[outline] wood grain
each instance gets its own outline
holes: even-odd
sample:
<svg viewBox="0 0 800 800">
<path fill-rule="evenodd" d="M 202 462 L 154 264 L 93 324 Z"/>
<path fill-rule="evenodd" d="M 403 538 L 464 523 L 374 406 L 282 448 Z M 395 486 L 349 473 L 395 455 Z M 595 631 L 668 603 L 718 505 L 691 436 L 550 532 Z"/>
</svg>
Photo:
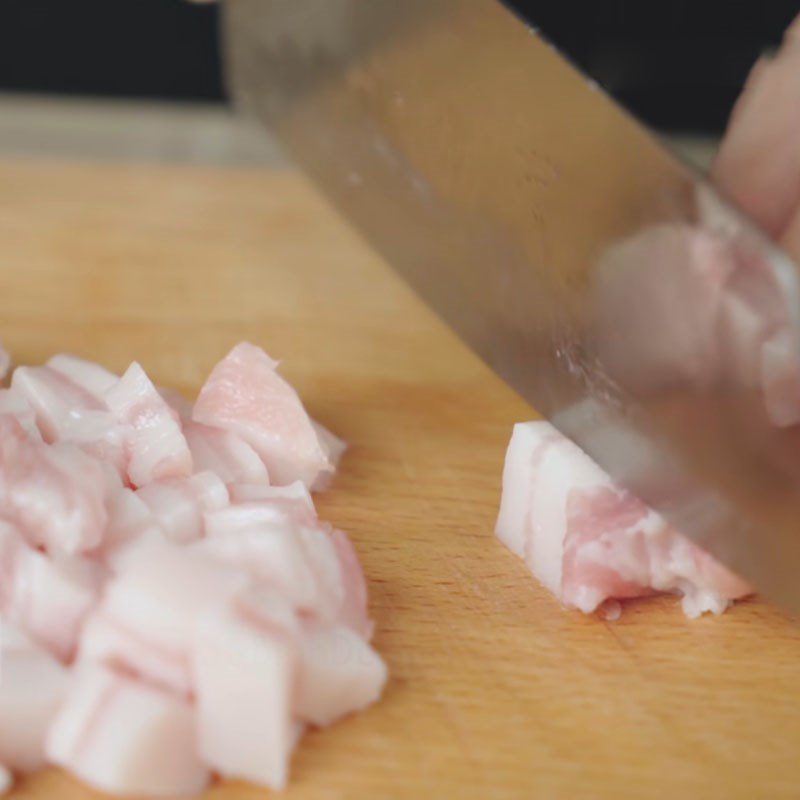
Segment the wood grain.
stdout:
<svg viewBox="0 0 800 800">
<path fill-rule="evenodd" d="M 71 350 L 121 370 L 135 356 L 157 380 L 193 394 L 214 362 L 238 339 L 249 338 L 285 361 L 285 374 L 298 386 L 313 413 L 352 444 L 334 491 L 320 498 L 321 513 L 351 532 L 369 577 L 377 646 L 390 664 L 391 680 L 381 704 L 326 731 L 308 734 L 296 754 L 287 800 L 357 798 L 787 798 L 800 796 L 800 627 L 759 599 L 743 602 L 722 618 L 686 621 L 675 602 L 666 599 L 630 604 L 615 624 L 563 611 L 492 536 L 503 453 L 513 423 L 533 412 L 470 354 L 295 174 L 288 172 L 20 162 L 0 164 L 0 335 L 20 362 L 38 362 L 56 350 Z M 96 796 L 56 770 L 23 781 L 16 798 L 74 800 Z M 243 800 L 267 795 L 240 783 L 211 789 L 208 798 Z"/>
</svg>

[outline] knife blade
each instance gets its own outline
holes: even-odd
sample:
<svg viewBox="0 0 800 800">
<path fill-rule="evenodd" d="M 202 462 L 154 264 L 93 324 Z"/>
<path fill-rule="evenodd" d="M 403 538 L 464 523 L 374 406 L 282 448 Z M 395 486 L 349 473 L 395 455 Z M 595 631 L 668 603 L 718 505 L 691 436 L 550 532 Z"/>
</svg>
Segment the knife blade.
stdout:
<svg viewBox="0 0 800 800">
<path fill-rule="evenodd" d="M 514 14 L 495 0 L 230 0 L 225 17 L 226 58 L 233 95 L 240 105 L 265 123 L 344 215 L 478 355 L 540 412 L 587 451 L 613 477 L 652 505 L 687 535 L 785 606 L 800 611 L 800 430 L 790 394 L 800 353 L 798 272 L 795 264 L 690 169 Z"/>
</svg>

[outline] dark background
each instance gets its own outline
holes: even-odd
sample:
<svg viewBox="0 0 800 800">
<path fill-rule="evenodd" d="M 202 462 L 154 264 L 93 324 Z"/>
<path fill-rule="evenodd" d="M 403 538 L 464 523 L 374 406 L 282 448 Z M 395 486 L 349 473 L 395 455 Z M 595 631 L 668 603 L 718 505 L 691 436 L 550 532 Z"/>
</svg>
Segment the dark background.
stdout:
<svg viewBox="0 0 800 800">
<path fill-rule="evenodd" d="M 717 132 L 721 129 L 748 70 L 759 53 L 779 42 L 782 31 L 800 8 L 798 0 L 636 0 L 518 0 L 511 3 L 600 82 L 649 123 L 668 130 Z M 213 6 L 193 6 L 181 0 L 2 0 L 0 7 L 0 90 L 209 101 L 224 101 L 217 31 L 219 10 Z M 367 2 L 403 2 L 399 0 L 363 0 Z"/>
</svg>

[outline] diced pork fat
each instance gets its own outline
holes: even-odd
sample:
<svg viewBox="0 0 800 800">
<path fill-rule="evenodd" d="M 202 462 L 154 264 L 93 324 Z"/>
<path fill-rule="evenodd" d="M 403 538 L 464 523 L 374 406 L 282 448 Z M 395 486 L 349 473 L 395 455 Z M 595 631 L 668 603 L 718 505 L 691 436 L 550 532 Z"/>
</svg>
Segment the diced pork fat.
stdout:
<svg viewBox="0 0 800 800">
<path fill-rule="evenodd" d="M 198 758 L 194 714 L 188 701 L 99 665 L 82 665 L 73 676 L 64 701 L 49 730 L 46 745 L 47 758 L 53 763 L 64 767 L 94 788 L 117 795 L 167 797 L 195 794 L 205 788 L 209 781 L 209 772 Z"/>
<path fill-rule="evenodd" d="M 302 611 L 320 620 L 342 622 L 366 637 L 370 636 L 372 627 L 367 615 L 365 581 L 355 552 L 345 533 L 287 511 L 275 502 L 263 501 L 237 504 L 205 515 L 207 538 L 198 545 L 199 550 L 247 573 L 256 580 L 278 588 Z"/>
<path fill-rule="evenodd" d="M 0 761 L 5 767 L 14 771 L 27 772 L 41 768 L 45 763 L 44 744 L 47 730 L 67 689 L 68 671 L 52 655 L 34 643 L 23 633 L 9 622 L 0 620 L 0 663 L 2 667 L 2 679 L 0 683 Z"/>
<path fill-rule="evenodd" d="M 47 366 L 20 366 L 13 372 L 11 384 L 13 390 L 24 398 L 34 410 L 37 424 L 45 441 L 52 442 L 60 440 L 71 427 L 75 413 L 79 411 L 103 411 L 105 407 L 103 402 L 61 373 Z"/>
<path fill-rule="evenodd" d="M 386 666 L 366 641 L 372 633 L 366 607 L 366 587 L 356 554 L 345 534 L 319 521 L 308 489 L 331 474 L 344 444 L 307 416 L 295 392 L 274 372 L 274 364 L 261 350 L 245 344 L 235 348 L 210 377 L 198 418 L 188 420 L 188 405 L 167 390 L 157 390 L 136 363 L 120 379 L 99 366 L 68 355 L 55 356 L 46 367 L 22 368 L 12 389 L 0 390 L 0 504 L 7 521 L 0 522 L 0 614 L 6 621 L 0 642 L 0 782 L 12 770 L 35 770 L 48 759 L 105 792 L 137 796 L 173 796 L 200 791 L 208 783 L 210 770 L 277 788 L 286 783 L 290 753 L 307 724 L 325 725 L 376 700 L 386 680 Z M 276 468 L 279 484 L 270 487 L 268 467 Z M 71 665 L 71 677 L 58 659 Z"/>
<path fill-rule="evenodd" d="M 120 377 L 94 362 L 88 361 L 70 354 L 57 354 L 48 360 L 46 366 L 62 375 L 91 395 L 98 401 L 102 403 L 105 395 L 118 381 Z"/>
<path fill-rule="evenodd" d="M 193 418 L 197 422 L 231 431 L 249 443 L 264 460 L 272 482 L 281 486 L 300 479 L 308 488 L 325 481 L 334 468 L 333 456 L 335 449 L 329 442 L 323 444 L 296 392 L 276 371 L 277 364 L 263 350 L 244 341 L 238 345 L 215 367 L 202 389 L 195 404 Z"/>
<path fill-rule="evenodd" d="M 271 528 L 281 528 L 291 531 L 293 519 L 291 512 L 278 504 L 263 502 L 247 502 L 234 504 L 222 509 L 208 511 L 205 515 L 205 529 L 209 537 L 224 538 L 236 533 L 251 530 L 265 530 Z"/>
<path fill-rule="evenodd" d="M 127 484 L 128 448 L 129 429 L 116 421 L 111 413 L 105 410 L 75 410 L 68 425 L 59 433 L 57 441 L 72 443 L 88 454 L 113 467 L 122 480 Z"/>
<path fill-rule="evenodd" d="M 372 637 L 374 626 L 373 622 L 368 617 L 366 580 L 354 546 L 345 532 L 339 529 L 333 529 L 331 533 L 331 539 L 337 555 L 342 577 L 344 591 L 339 620 L 368 640 Z"/>
<path fill-rule="evenodd" d="M 186 477 L 192 474 L 192 460 L 188 445 L 180 427 L 167 403 L 161 396 L 140 365 L 134 362 L 114 386 L 106 392 L 104 399 L 119 423 L 129 426 L 128 450 L 129 454 L 128 475 L 133 486 L 140 487 L 157 480 Z"/>
<path fill-rule="evenodd" d="M 0 521 L 0 615 L 24 631 L 62 661 L 69 661 L 75 652 L 84 619 L 98 600 L 103 576 L 103 568 L 92 560 L 69 557 L 50 557 L 29 546 L 18 532 L 10 524 Z"/>
<path fill-rule="evenodd" d="M 229 431 L 189 421 L 184 425 L 184 432 L 192 455 L 195 471 L 208 470 L 215 472 L 225 483 L 241 483 L 261 485 L 269 485 L 269 476 L 263 460 L 249 444 L 239 436 Z"/>
<path fill-rule="evenodd" d="M 117 653 L 110 660 L 141 673 L 154 682 L 188 694 L 191 690 L 191 651 L 198 621 L 213 609 L 230 602 L 249 586 L 251 580 L 243 571 L 235 570 L 195 550 L 164 543 L 151 542 L 132 551 L 121 564 L 117 575 L 108 583 L 99 611 L 107 625 L 116 627 L 117 638 L 127 643 L 123 646 L 103 644 L 105 651 Z M 141 654 L 140 646 L 160 655 L 158 659 Z M 147 662 L 156 665 L 153 674 L 144 672 Z M 134 653 L 132 662 L 128 662 L 127 653 Z"/>
<path fill-rule="evenodd" d="M 568 606 L 589 613 L 608 599 L 644 596 L 654 591 L 680 593 L 685 613 L 692 618 L 706 611 L 720 613 L 735 599 L 749 593 L 751 588 L 678 533 L 658 515 L 627 491 L 613 484 L 609 476 L 581 450 L 548 423 L 542 421 L 516 424 L 507 453 L 503 477 L 503 492 L 496 530 L 498 536 L 512 551 L 524 559 L 536 578 Z"/>
<path fill-rule="evenodd" d="M 280 590 L 293 605 L 307 613 L 327 615 L 331 610 L 329 594 L 323 591 L 312 568 L 300 538 L 292 527 L 282 521 L 278 523 L 263 523 L 250 526 L 231 527 L 223 533 L 210 534 L 199 546 L 202 551 L 229 565 L 245 571 L 254 579 Z M 211 528 L 217 531 L 220 521 L 212 519 Z M 238 511 L 240 506 L 229 509 Z M 217 516 L 226 512 L 218 512 Z"/>
<path fill-rule="evenodd" d="M 327 611 L 319 613 L 319 618 L 337 621 L 347 625 L 367 639 L 371 637 L 373 626 L 367 615 L 367 602 L 366 583 L 354 549 L 345 533 L 321 522 L 318 526 L 302 526 L 298 528 L 298 534 L 323 596 L 327 598 Z"/>
<path fill-rule="evenodd" d="M 123 488 L 113 496 L 109 506 L 109 518 L 107 530 L 106 541 L 111 544 L 132 539 L 138 536 L 149 527 L 156 524 L 152 512 L 142 498 L 139 491 L 126 488 Z"/>
<path fill-rule="evenodd" d="M 13 373 L 11 390 L 32 409 L 36 425 L 46 442 L 70 442 L 99 459 L 111 464 L 122 475 L 126 460 L 126 430 L 107 409 L 102 397 L 97 391 L 99 387 L 107 385 L 107 381 L 87 378 L 83 373 L 96 369 L 106 372 L 100 367 L 82 361 L 79 370 L 65 368 L 64 362 L 74 357 L 57 356 L 50 360 L 57 366 L 20 367 Z M 23 412 L 15 415 L 28 430 L 28 415 Z M 118 380 L 110 373 L 106 373 L 112 381 Z M 20 401 L 8 399 L 9 406 Z M 72 377 L 77 374 L 77 381 Z"/>
<path fill-rule="evenodd" d="M 14 389 L 6 388 L 0 390 L 0 414 L 13 416 L 21 426 L 30 439 L 34 441 L 41 441 L 42 437 L 37 425 L 34 410 L 23 394 Z"/>
<path fill-rule="evenodd" d="M 13 519 L 32 543 L 55 553 L 77 554 L 94 550 L 101 544 L 108 517 L 107 505 L 109 498 L 120 487 L 119 479 L 109 467 L 89 456 L 73 445 L 61 442 L 51 446 L 31 441 L 14 417 L 0 415 L 0 502 L 6 517 Z"/>
<path fill-rule="evenodd" d="M 146 631 L 126 623 L 124 619 L 116 618 L 102 609 L 93 614 L 86 622 L 82 634 L 77 660 L 79 664 L 104 664 L 135 676 L 149 683 L 181 696 L 188 697 L 192 691 L 190 660 L 185 648 L 173 648 L 157 637 L 150 637 Z"/>
<path fill-rule="evenodd" d="M 287 779 L 289 757 L 295 742 L 295 736 L 291 705 L 295 688 L 296 657 L 292 643 L 278 633 L 267 635 L 225 607 L 205 616 L 199 628 L 195 652 L 196 695 L 200 752 L 205 762 L 225 777 L 244 779 L 275 789 L 284 788 Z"/>
<path fill-rule="evenodd" d="M 292 711 L 296 718 L 313 725 L 328 725 L 340 717 L 361 709 L 377 699 L 386 681 L 386 665 L 358 632 L 343 624 L 322 625 L 305 617 L 296 615 L 281 593 L 259 588 L 245 593 L 237 600 L 236 609 L 241 618 L 269 638 L 279 637 L 281 641 L 290 642 L 297 661 L 297 675 Z"/>
<path fill-rule="evenodd" d="M 216 511 L 226 507 L 229 501 L 228 490 L 220 478 L 214 472 L 204 471 L 187 478 L 167 480 L 149 484 L 138 490 L 137 494 L 147 505 L 161 529 L 169 540 L 178 543 L 187 543 L 201 538 L 204 534 L 204 512 Z"/>
<path fill-rule="evenodd" d="M 311 525 L 316 524 L 317 516 L 312 496 L 300 480 L 286 486 L 273 486 L 261 484 L 245 483 L 234 483 L 229 486 L 230 498 L 232 503 L 237 504 L 260 503 L 277 508 L 289 515 L 295 523 Z"/>
<path fill-rule="evenodd" d="M 327 628 L 308 628 L 300 640 L 299 674 L 295 712 L 300 719 L 316 725 L 328 725 L 344 715 L 364 708 L 374 702 L 380 695 L 386 680 L 387 672 L 385 664 L 365 640 L 350 628 L 340 625 Z"/>
</svg>

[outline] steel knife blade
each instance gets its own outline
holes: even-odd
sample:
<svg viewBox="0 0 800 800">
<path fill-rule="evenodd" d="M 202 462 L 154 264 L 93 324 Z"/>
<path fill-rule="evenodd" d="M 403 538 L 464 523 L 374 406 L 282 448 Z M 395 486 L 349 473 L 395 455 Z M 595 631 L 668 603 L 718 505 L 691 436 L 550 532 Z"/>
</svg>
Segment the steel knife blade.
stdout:
<svg viewBox="0 0 800 800">
<path fill-rule="evenodd" d="M 687 166 L 510 10 L 494 0 L 230 0 L 226 9 L 225 44 L 231 88 L 240 105 L 263 121 L 346 217 L 452 328 L 504 379 L 620 482 L 662 513 L 684 533 L 791 610 L 800 610 L 800 420 L 792 405 L 793 364 L 800 363 L 800 297 L 797 266 Z"/>
</svg>

